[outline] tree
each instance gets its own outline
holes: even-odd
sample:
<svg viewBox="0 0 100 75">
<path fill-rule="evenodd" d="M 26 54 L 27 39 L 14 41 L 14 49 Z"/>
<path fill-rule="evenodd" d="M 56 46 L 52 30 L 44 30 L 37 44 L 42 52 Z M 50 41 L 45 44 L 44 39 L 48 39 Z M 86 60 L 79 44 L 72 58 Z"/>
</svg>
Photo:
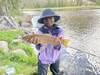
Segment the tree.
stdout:
<svg viewBox="0 0 100 75">
<path fill-rule="evenodd" d="M 96 4 L 99 5 L 100 5 L 100 0 L 96 0 Z"/>
<path fill-rule="evenodd" d="M 0 0 L 0 16 L 6 15 L 10 15 L 15 16 L 13 15 L 18 14 L 20 6 L 21 0 Z"/>
<path fill-rule="evenodd" d="M 12 16 L 18 15 L 20 10 L 20 6 L 21 0 L 0 0 L 0 25 L 4 25 L 0 27 L 2 28 L 4 26 L 15 28 L 19 27 L 18 26 L 18 24 L 16 24 L 16 23 L 12 18 Z M 6 22 L 2 24 L 2 21 L 4 21 Z"/>
</svg>

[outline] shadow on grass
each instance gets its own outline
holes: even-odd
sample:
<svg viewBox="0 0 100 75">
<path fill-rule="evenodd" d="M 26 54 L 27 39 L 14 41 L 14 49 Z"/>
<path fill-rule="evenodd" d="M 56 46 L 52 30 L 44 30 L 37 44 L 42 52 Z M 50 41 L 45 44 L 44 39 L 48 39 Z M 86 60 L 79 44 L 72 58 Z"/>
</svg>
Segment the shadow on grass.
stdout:
<svg viewBox="0 0 100 75">
<path fill-rule="evenodd" d="M 37 75 L 39 74 L 35 72 L 31 74 L 29 75 Z"/>
</svg>

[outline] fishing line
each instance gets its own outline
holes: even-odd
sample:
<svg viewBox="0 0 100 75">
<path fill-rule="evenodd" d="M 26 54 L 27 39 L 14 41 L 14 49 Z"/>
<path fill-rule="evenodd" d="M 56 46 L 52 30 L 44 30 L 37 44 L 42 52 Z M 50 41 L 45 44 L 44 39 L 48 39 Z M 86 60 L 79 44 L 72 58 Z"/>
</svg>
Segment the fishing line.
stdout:
<svg viewBox="0 0 100 75">
<path fill-rule="evenodd" d="M 69 48 L 71 48 L 75 50 L 83 52 L 87 54 L 91 55 L 100 59 L 100 56 L 98 56 L 94 54 L 84 51 L 74 47 L 70 46 Z"/>
</svg>

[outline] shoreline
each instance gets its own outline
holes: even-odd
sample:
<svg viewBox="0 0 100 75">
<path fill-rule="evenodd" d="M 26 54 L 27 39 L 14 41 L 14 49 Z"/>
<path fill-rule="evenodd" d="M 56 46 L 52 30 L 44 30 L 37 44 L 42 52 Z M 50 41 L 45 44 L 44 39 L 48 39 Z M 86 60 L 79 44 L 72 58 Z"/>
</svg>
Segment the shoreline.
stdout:
<svg viewBox="0 0 100 75">
<path fill-rule="evenodd" d="M 46 7 L 54 10 L 80 10 L 87 9 L 85 10 L 90 9 L 100 9 L 100 6 L 70 6 L 66 7 Z M 22 9 L 22 11 L 39 11 L 44 9 L 46 8 L 24 8 L 26 9 Z"/>
</svg>

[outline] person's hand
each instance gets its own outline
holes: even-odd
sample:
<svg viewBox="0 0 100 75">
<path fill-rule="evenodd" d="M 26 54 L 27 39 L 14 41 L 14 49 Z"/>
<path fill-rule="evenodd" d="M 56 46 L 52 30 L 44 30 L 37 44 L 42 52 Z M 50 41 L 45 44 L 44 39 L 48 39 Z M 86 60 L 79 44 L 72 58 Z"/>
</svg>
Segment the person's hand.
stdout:
<svg viewBox="0 0 100 75">
<path fill-rule="evenodd" d="M 54 43 L 55 41 L 56 45 L 61 45 L 61 39 L 63 38 L 59 37 L 56 37 Z"/>
<path fill-rule="evenodd" d="M 29 43 L 37 44 L 38 38 L 36 37 L 32 38 L 29 40 Z"/>
</svg>

